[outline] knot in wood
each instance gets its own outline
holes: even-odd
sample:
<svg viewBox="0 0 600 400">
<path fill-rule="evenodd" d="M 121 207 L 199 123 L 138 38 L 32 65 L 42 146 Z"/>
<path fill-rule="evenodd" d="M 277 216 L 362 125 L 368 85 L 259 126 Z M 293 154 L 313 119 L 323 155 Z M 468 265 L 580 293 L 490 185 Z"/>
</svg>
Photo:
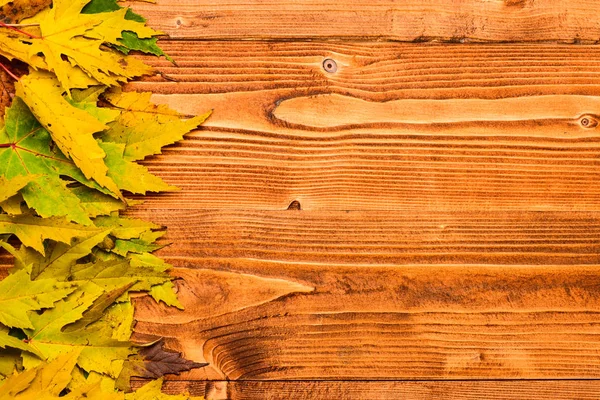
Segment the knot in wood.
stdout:
<svg viewBox="0 0 600 400">
<path fill-rule="evenodd" d="M 335 73 L 337 70 L 337 63 L 332 59 L 325 59 L 323 62 L 323 68 L 326 72 L 331 73 Z"/>
<path fill-rule="evenodd" d="M 301 205 L 299 201 L 295 200 L 291 202 L 287 209 L 288 210 L 301 210 Z"/>
<path fill-rule="evenodd" d="M 580 125 L 584 128 L 593 128 L 597 127 L 599 122 L 597 117 L 596 117 L 592 115 L 583 115 L 579 120 Z"/>
</svg>

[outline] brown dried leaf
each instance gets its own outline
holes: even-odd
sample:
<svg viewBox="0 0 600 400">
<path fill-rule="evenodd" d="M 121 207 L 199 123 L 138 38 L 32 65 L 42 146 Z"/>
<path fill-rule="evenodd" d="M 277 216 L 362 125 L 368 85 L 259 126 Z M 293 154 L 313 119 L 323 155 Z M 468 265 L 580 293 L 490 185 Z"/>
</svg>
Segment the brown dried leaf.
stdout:
<svg viewBox="0 0 600 400">
<path fill-rule="evenodd" d="M 15 24 L 26 18 L 32 17 L 47 7 L 51 5 L 52 0 L 13 0 L 0 8 L 0 21 L 7 24 Z"/>
<path fill-rule="evenodd" d="M 14 80 L 7 71 L 0 67 L 0 118 L 4 118 L 5 113 L 5 109 L 9 107 L 15 94 Z M 12 69 L 9 61 L 2 57 L 0 57 L 0 63 L 8 69 Z"/>
<path fill-rule="evenodd" d="M 0 68 L 0 119 L 3 119 L 5 115 L 5 109 L 9 107 L 15 94 L 15 80 L 4 68 Z M 4 57 L 0 57 L 0 63 L 14 75 L 17 77 L 28 73 L 28 66 L 25 64 L 16 60 L 10 61 Z"/>
<path fill-rule="evenodd" d="M 182 358 L 181 353 L 169 350 L 164 348 L 164 342 L 162 339 L 148 347 L 142 349 L 137 353 L 143 358 L 144 362 L 136 365 L 133 376 L 144 378 L 156 379 L 168 374 L 176 374 L 196 368 L 200 368 L 209 364 L 203 363 L 199 363 Z"/>
<path fill-rule="evenodd" d="M 5 113 L 5 109 L 9 107 L 11 103 L 12 99 L 12 95 L 14 95 L 14 86 L 12 78 L 9 76 L 7 72 L 0 68 L 0 118 L 4 118 Z"/>
<path fill-rule="evenodd" d="M 196 368 L 201 368 L 207 366 L 207 363 L 199 363 L 189 360 L 184 359 L 180 352 L 170 351 L 164 348 L 164 340 L 160 339 L 155 343 L 138 351 L 138 354 L 125 362 L 121 373 L 116 382 L 117 387 L 122 390 L 130 390 L 130 377 L 136 377 L 154 379 L 160 378 L 167 374 L 178 374 Z"/>
</svg>

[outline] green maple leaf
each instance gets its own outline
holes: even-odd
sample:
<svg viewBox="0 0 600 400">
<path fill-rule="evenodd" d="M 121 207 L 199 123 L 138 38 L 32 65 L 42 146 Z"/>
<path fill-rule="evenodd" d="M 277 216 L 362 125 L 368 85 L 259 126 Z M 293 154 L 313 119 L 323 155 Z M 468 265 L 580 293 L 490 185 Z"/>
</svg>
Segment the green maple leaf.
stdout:
<svg viewBox="0 0 600 400">
<path fill-rule="evenodd" d="M 172 267 L 161 259 L 149 253 L 128 253 L 126 258 L 114 253 L 96 252 L 98 259 L 95 263 L 75 266 L 73 270 L 73 279 L 87 279 L 103 287 L 114 287 L 119 281 L 119 277 L 127 276 L 137 279 L 137 283 L 132 287 L 130 291 L 148 291 L 152 298 L 158 303 L 162 301 L 169 306 L 174 306 L 180 309 L 184 308 L 177 298 L 171 278 L 167 271 Z"/>
<path fill-rule="evenodd" d="M 17 176 L 10 179 L 5 178 L 0 176 L 0 188 L 3 190 L 0 193 L 0 203 L 5 201 L 11 197 L 19 193 L 19 191 L 27 186 L 30 182 L 34 181 L 38 177 L 35 175 L 28 175 L 24 176 Z"/>
<path fill-rule="evenodd" d="M 113 123 L 108 123 L 111 129 L 101 134 L 102 140 L 125 144 L 124 158 L 131 161 L 143 159 L 149 155 L 160 154 L 162 147 L 180 141 L 186 133 L 196 128 L 210 116 L 210 112 L 196 117 L 184 120 L 180 114 L 165 105 L 155 105 L 150 102 L 151 93 L 124 93 L 118 90 L 105 94 L 106 100 L 122 113 Z"/>
<path fill-rule="evenodd" d="M 94 14 L 106 12 L 115 11 L 122 9 L 122 7 L 117 4 L 117 0 L 91 0 L 83 7 L 82 12 L 84 14 Z M 139 22 L 145 22 L 144 18 L 130 10 L 127 12 L 132 14 L 125 16 L 131 20 L 135 20 Z"/>
<path fill-rule="evenodd" d="M 60 218 L 42 218 L 30 215 L 21 215 L 13 216 L 0 214 L 0 234 L 15 234 L 24 245 L 33 248 L 41 254 L 45 254 L 43 242 L 47 239 L 51 239 L 62 243 L 69 244 L 73 238 L 86 236 L 93 232 L 98 232 L 99 229 L 92 227 L 86 227 L 76 224 L 70 223 Z"/>
<path fill-rule="evenodd" d="M 133 50 L 155 55 L 158 56 L 165 56 L 166 59 L 172 62 L 174 61 L 157 45 L 157 38 L 151 37 L 141 38 L 136 32 L 129 30 L 123 30 L 122 35 L 119 39 L 115 48 L 126 54 Z M 92 0 L 82 10 L 82 14 L 94 14 L 120 10 L 123 8 L 118 5 L 116 0 Z M 126 20 L 144 23 L 145 19 L 141 16 L 135 13 L 131 9 L 127 9 L 125 15 Z"/>
<path fill-rule="evenodd" d="M 52 175 L 43 175 L 36 178 L 25 188 L 21 190 L 21 194 L 28 206 L 35 210 L 37 214 L 43 217 L 63 216 L 74 222 L 87 226 L 93 223 L 82 206 L 81 201 L 67 186 L 69 182 Z"/>
<path fill-rule="evenodd" d="M 87 263 L 77 263 L 77 261 L 89 254 L 97 242 L 101 241 L 108 231 L 102 231 L 102 233 L 81 239 L 71 246 L 55 242 L 50 242 L 45 245 L 46 256 L 42 255 L 31 249 L 23 248 L 16 252 L 17 260 L 16 264 L 19 269 L 29 271 L 36 280 L 49 277 L 56 281 L 83 286 L 91 283 L 116 297 L 108 303 L 104 303 L 104 309 L 126 292 L 135 291 L 151 291 L 154 287 L 169 284 L 171 280 L 170 275 L 166 272 L 170 265 L 159 262 L 132 265 L 130 259 L 116 255 L 104 254 L 102 259 Z M 172 297 L 166 296 L 164 301 L 171 303 L 177 300 L 171 289 Z M 126 286 L 125 290 L 119 294 L 118 290 Z M 138 256 L 147 258 L 146 254 L 138 254 Z"/>
<path fill-rule="evenodd" d="M 179 309 L 184 309 L 183 305 L 180 303 L 174 290 L 174 286 L 170 279 L 158 284 L 154 284 L 150 290 L 150 294 L 157 303 L 163 302 L 169 306 L 173 306 Z M 137 254 L 129 252 L 127 256 L 130 261 L 132 267 L 140 267 L 151 268 L 156 271 L 166 271 L 172 268 L 172 266 L 153 254 L 149 253 L 145 253 Z"/>
<path fill-rule="evenodd" d="M 65 215 L 75 222 L 90 224 L 88 215 L 79 198 L 60 176 L 69 176 L 86 186 L 121 197 L 120 190 L 126 190 L 132 193 L 144 194 L 148 191 L 160 192 L 176 189 L 148 172 L 147 168 L 134 162 L 132 158 L 125 155 L 127 145 L 123 143 L 102 142 L 94 138 L 93 134 L 109 128 L 104 123 L 110 121 L 119 115 L 120 111 L 96 107 L 97 95 L 102 92 L 95 87 L 85 91 L 74 92 L 74 99 L 67 101 L 60 92 L 60 88 L 50 76 L 37 73 L 22 78 L 18 86 L 18 91 L 31 105 L 35 117 L 22 102 L 17 100 L 8 112 L 5 130 L 0 132 L 0 161 L 6 159 L 4 175 L 8 178 L 18 175 L 37 173 L 42 175 L 21 191 L 25 201 L 43 217 Z M 50 148 L 51 138 L 58 144 L 60 150 Z M 172 127 L 176 133 L 179 128 L 175 123 Z M 176 136 L 181 137 L 184 133 L 178 132 Z M 43 99 L 38 93 L 46 93 Z M 36 117 L 41 121 L 44 127 L 37 122 Z M 132 133 L 130 139 L 137 140 Z M 0 176 L 3 176 L 2 166 Z"/>
<path fill-rule="evenodd" d="M 34 328 L 28 316 L 29 311 L 39 310 L 53 307 L 56 302 L 66 297 L 76 289 L 75 285 L 71 283 L 65 283 L 59 282 L 55 279 L 47 279 L 31 281 L 28 273 L 24 270 L 19 270 L 0 281 L 0 323 L 8 327 L 25 328 Z"/>
<path fill-rule="evenodd" d="M 89 275 L 86 276 L 98 285 L 105 286 L 109 284 L 115 285 L 110 281 L 122 276 L 129 276 L 138 278 L 140 280 L 132 288 L 131 290 L 149 291 L 150 294 L 157 303 L 163 301 L 166 305 L 184 309 L 183 305 L 178 300 L 170 277 L 166 272 L 171 268 L 170 264 L 150 253 L 136 253 L 128 252 L 126 258 L 115 253 L 97 252 L 96 255 L 99 260 L 96 264 L 91 264 L 87 266 L 83 265 L 75 268 L 86 269 L 88 272 L 101 271 L 94 279 Z M 77 276 L 76 271 L 73 276 Z M 108 280 L 103 281 L 103 278 Z"/>
<path fill-rule="evenodd" d="M 95 221 L 100 230 L 75 239 L 69 244 L 51 241 L 47 241 L 44 246 L 44 255 L 25 247 L 16 252 L 17 267 L 28 270 L 34 279 L 51 277 L 60 281 L 83 284 L 87 282 L 95 283 L 107 291 L 115 289 L 124 284 L 124 277 L 137 282 L 127 291 L 150 291 L 157 301 L 163 300 L 167 304 L 180 306 L 172 289 L 171 278 L 166 272 L 171 266 L 159 258 L 148 253 L 163 246 L 153 243 L 157 238 L 163 235 L 165 231 L 155 231 L 159 226 L 145 221 L 115 216 L 98 217 Z M 85 264 L 76 263 L 81 259 L 93 252 L 98 260 Z M 109 243 L 106 249 L 109 253 L 98 250 L 96 246 L 104 246 L 107 239 Z M 106 237 L 110 233 L 114 240 Z M 158 286 L 164 286 L 164 291 Z"/>
<path fill-rule="evenodd" d="M 99 188 L 94 182 L 88 180 L 70 159 L 64 156 L 60 150 L 52 147 L 52 142 L 49 132 L 41 126 L 24 102 L 18 98 L 14 98 L 12 106 L 6 111 L 5 125 L 0 131 L 0 176 L 6 180 L 12 180 L 18 177 L 32 180 L 29 184 L 19 190 L 29 207 L 37 210 L 42 217 L 59 216 L 64 216 L 73 221 L 87 225 L 91 224 L 85 209 L 81 206 L 79 197 L 67 187 L 68 181 L 63 180 L 60 176 L 66 176 L 86 185 Z"/>
<path fill-rule="evenodd" d="M 155 244 L 155 241 L 164 235 L 165 231 L 158 231 L 154 232 L 146 232 L 140 235 L 139 239 L 133 239 L 125 240 L 119 239 L 115 240 L 115 246 L 111 251 L 122 256 L 126 256 L 130 253 L 149 253 L 164 247 L 164 245 Z"/>
<path fill-rule="evenodd" d="M 125 145 L 123 144 L 105 142 L 100 144 L 106 155 L 105 163 L 109 168 L 108 175 L 118 186 L 121 190 L 126 190 L 132 193 L 141 194 L 145 194 L 149 191 L 155 192 L 170 191 L 178 190 L 176 187 L 168 185 L 160 178 L 154 175 L 150 174 L 147 168 L 134 162 L 126 160 L 124 156 Z"/>
<path fill-rule="evenodd" d="M 109 264 L 100 263 L 96 266 L 89 265 L 91 271 L 106 268 L 108 272 L 103 272 L 103 276 L 113 278 L 120 276 L 138 276 L 139 282 L 131 289 L 148 291 L 157 303 L 163 302 L 167 305 L 183 309 L 183 305 L 179 301 L 174 290 L 174 286 L 166 272 L 171 266 L 149 252 L 162 248 L 163 245 L 155 244 L 155 240 L 164 235 L 163 231 L 152 231 L 161 227 L 144 221 L 113 216 L 96 218 L 96 226 L 112 228 L 111 234 L 116 238 L 114 248 L 106 249 L 112 253 L 97 252 L 95 256 Z M 127 271 L 124 262 L 126 256 L 130 264 Z"/>
<path fill-rule="evenodd" d="M 125 209 L 127 205 L 121 201 L 95 190 L 85 186 L 79 186 L 70 188 L 71 192 L 78 197 L 80 201 L 79 208 L 80 206 L 89 217 L 95 217 L 103 215 L 108 215 L 116 211 L 123 210 Z"/>
<path fill-rule="evenodd" d="M 129 54 L 130 51 L 140 51 L 144 53 L 151 54 L 158 56 L 163 56 L 170 62 L 174 63 L 174 60 L 161 49 L 157 44 L 158 40 L 157 38 L 140 38 L 137 33 L 128 31 L 122 31 L 122 37 L 118 41 L 120 45 L 116 45 L 115 48 L 125 54 Z"/>
</svg>

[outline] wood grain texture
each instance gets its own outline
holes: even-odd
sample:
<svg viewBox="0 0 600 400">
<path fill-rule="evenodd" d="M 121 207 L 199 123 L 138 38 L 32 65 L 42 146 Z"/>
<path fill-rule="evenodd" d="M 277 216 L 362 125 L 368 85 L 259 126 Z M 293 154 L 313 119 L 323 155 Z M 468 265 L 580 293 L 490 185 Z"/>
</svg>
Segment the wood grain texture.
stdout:
<svg viewBox="0 0 600 400">
<path fill-rule="evenodd" d="M 166 41 L 164 48 L 177 60 L 179 68 L 164 61 L 151 60 L 168 80 L 158 75 L 130 88 L 153 91 L 155 100 L 192 115 L 214 108 L 214 113 L 201 130 L 188 136 L 186 142 L 168 149 L 163 156 L 147 161 L 149 168 L 180 188 L 183 192 L 148 199 L 148 208 L 175 207 L 189 209 L 285 209 L 296 199 L 305 210 L 396 210 L 425 208 L 443 210 L 487 210 L 594 211 L 599 210 L 600 146 L 599 110 L 600 102 L 600 48 L 595 46 L 529 45 L 448 45 L 380 43 L 322 43 L 204 42 Z M 323 60 L 334 59 L 339 67 L 334 74 L 323 70 Z"/>
<path fill-rule="evenodd" d="M 434 264 L 547 265 L 600 264 L 600 217 L 597 213 L 525 212 L 438 212 L 427 210 L 402 212 L 398 211 L 364 211 L 356 212 L 334 211 L 235 211 L 224 210 L 193 211 L 164 208 L 158 216 L 151 210 L 142 210 L 133 214 L 167 226 L 169 239 L 173 244 L 160 253 L 181 266 L 205 267 L 219 259 L 243 259 L 293 263 L 310 267 L 326 266 L 332 264 L 400 266 L 410 264 Z"/>
<path fill-rule="evenodd" d="M 429 400 L 433 399 L 448 400 L 479 400 L 483 399 L 498 400 L 523 400 L 544 399 L 565 400 L 588 400 L 597 399 L 600 395 L 600 384 L 596 381 L 580 381 L 570 382 L 552 381 L 548 382 L 536 381 L 510 382 L 347 382 L 317 383 L 309 382 L 305 383 L 269 382 L 233 382 L 228 385 L 231 400 L 248 400 L 252 399 L 273 400 L 329 400 L 333 399 L 344 400 L 369 399 L 386 400 Z"/>
<path fill-rule="evenodd" d="M 174 266 L 184 312 L 156 306 L 150 298 L 137 301 L 136 331 L 149 339 L 166 335 L 168 345 L 196 362 L 208 362 L 210 366 L 182 375 L 181 379 L 269 380 L 414 379 L 598 378 L 600 371 L 600 274 L 596 233 L 597 219 L 594 213 L 439 213 L 331 212 L 296 211 L 254 212 L 164 210 L 155 222 L 169 224 L 169 239 L 175 243 L 160 252 Z M 260 279 L 264 290 L 276 291 L 281 295 L 268 301 L 249 298 L 234 300 L 236 311 L 226 306 L 235 288 L 249 288 Z M 214 274 L 230 274 L 234 280 L 207 278 L 210 270 Z M 148 209 L 136 215 L 148 216 Z"/>
<path fill-rule="evenodd" d="M 315 293 L 295 293 L 261 305 L 214 317 L 210 314 L 197 313 L 189 306 L 187 311 L 170 313 L 168 322 L 164 317 L 166 310 L 153 311 L 155 306 L 150 299 L 142 300 L 137 315 L 136 331 L 147 338 L 165 336 L 170 348 L 180 351 L 194 361 L 211 363 L 208 367 L 183 374 L 180 379 L 272 380 L 411 379 L 596 378 L 600 372 L 599 320 L 597 287 L 600 279 L 597 267 L 571 266 L 567 267 L 549 266 L 539 270 L 523 266 L 507 268 L 481 267 L 353 267 L 334 265 L 310 270 L 285 263 L 279 266 L 279 274 L 300 275 L 316 283 Z M 202 291 L 205 285 L 189 270 L 175 270 L 187 278 L 179 285 L 179 291 L 188 297 Z M 239 269 L 250 267 L 227 259 L 225 265 Z"/>
<path fill-rule="evenodd" d="M 586 41 L 596 42 L 599 38 L 598 27 L 600 23 L 600 5 L 594 0 L 431 0 L 427 1 L 413 0 L 408 1 L 378 0 L 363 2 L 348 0 L 329 2 L 318 0 L 241 0 L 235 1 L 181 0 L 159 0 L 157 5 L 138 2 L 132 4 L 135 10 L 148 17 L 150 24 L 174 38 L 201 39 L 306 39 L 325 38 L 378 39 L 408 41 L 444 40 L 461 41 Z"/>
<path fill-rule="evenodd" d="M 329 381 L 325 382 L 305 381 L 240 381 L 218 382 L 168 381 L 163 387 L 163 391 L 171 393 L 180 393 L 187 391 L 195 395 L 206 395 L 207 400 L 252 400 L 256 399 L 267 400 L 347 400 L 366 399 L 389 400 L 429 400 L 433 399 L 450 400 L 479 400 L 483 399 L 500 400 L 526 400 L 543 399 L 566 400 L 596 400 L 600 395 L 600 383 L 596 381 L 484 381 L 478 382 L 468 381 L 456 382 L 362 381 Z"/>
</svg>

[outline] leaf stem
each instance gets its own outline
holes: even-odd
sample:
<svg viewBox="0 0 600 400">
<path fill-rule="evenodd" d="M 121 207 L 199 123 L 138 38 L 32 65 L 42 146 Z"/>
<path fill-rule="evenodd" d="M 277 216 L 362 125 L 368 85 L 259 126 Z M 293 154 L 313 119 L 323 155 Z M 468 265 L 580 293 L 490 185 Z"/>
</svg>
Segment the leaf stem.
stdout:
<svg viewBox="0 0 600 400">
<path fill-rule="evenodd" d="M 30 23 L 28 24 L 4 24 L 5 27 L 25 27 L 38 26 L 41 24 L 37 23 Z"/>
<path fill-rule="evenodd" d="M 7 24 L 0 21 L 0 27 L 4 27 L 15 31 L 19 33 L 23 34 L 31 38 L 40 39 L 40 38 L 34 35 L 19 29 L 12 25 L 15 25 L 13 24 Z"/>
<path fill-rule="evenodd" d="M 18 77 L 11 71 L 1 62 L 0 63 L 0 67 L 10 76 L 15 80 L 18 81 L 19 79 L 19 77 Z"/>
</svg>

